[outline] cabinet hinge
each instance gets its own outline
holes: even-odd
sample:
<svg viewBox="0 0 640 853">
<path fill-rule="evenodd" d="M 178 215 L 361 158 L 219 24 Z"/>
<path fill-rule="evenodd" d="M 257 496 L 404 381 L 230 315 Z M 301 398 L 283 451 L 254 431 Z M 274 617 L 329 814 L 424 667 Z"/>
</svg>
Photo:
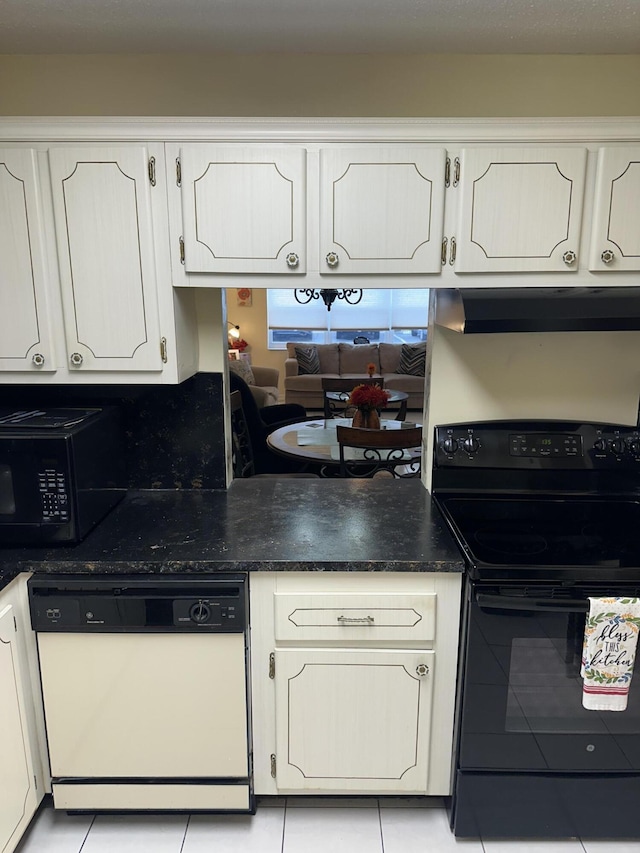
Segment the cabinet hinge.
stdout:
<svg viewBox="0 0 640 853">
<path fill-rule="evenodd" d="M 161 337 L 160 344 L 160 352 L 163 363 L 167 363 L 168 359 L 167 350 L 167 341 L 165 337 Z"/>
<path fill-rule="evenodd" d="M 444 236 L 442 241 L 441 256 L 441 263 L 443 266 L 446 265 L 447 255 L 448 238 Z"/>
<path fill-rule="evenodd" d="M 450 184 L 450 178 L 451 164 L 451 160 L 447 156 L 445 164 L 445 187 L 449 188 Z"/>
<path fill-rule="evenodd" d="M 17 633 L 18 629 L 17 628 L 17 623 L 16 618 L 17 617 L 13 616 L 14 628 L 15 633 Z"/>
<path fill-rule="evenodd" d="M 276 761 L 276 755 L 271 753 L 270 758 L 270 768 L 271 776 L 275 779 L 277 774 Z"/>
<path fill-rule="evenodd" d="M 450 249 L 449 264 L 454 265 L 456 258 L 456 238 L 452 237 L 450 241 Z"/>
<path fill-rule="evenodd" d="M 181 187 L 181 162 L 179 158 L 176 158 L 176 183 L 177 187 Z"/>
<path fill-rule="evenodd" d="M 179 256 L 181 264 L 185 265 L 185 249 L 184 240 L 182 236 L 179 239 Z"/>
<path fill-rule="evenodd" d="M 452 185 L 453 187 L 457 187 L 460 181 L 460 177 L 461 167 L 460 160 L 457 156 L 454 160 L 454 171 Z"/>
<path fill-rule="evenodd" d="M 37 790 L 38 789 L 37 778 L 35 774 L 34 775 L 34 782 L 35 790 Z"/>
<path fill-rule="evenodd" d="M 270 679 L 275 679 L 275 653 L 271 652 L 269 656 L 269 663 L 268 674 Z"/>
<path fill-rule="evenodd" d="M 152 186 L 156 187 L 156 162 L 155 157 L 151 156 L 148 163 L 148 170 L 149 180 Z"/>
</svg>

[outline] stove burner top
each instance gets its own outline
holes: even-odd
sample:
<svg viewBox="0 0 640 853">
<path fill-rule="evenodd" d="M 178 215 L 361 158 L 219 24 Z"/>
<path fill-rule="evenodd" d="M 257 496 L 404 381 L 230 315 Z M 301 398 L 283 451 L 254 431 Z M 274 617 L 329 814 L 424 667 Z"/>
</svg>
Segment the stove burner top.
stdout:
<svg viewBox="0 0 640 853">
<path fill-rule="evenodd" d="M 547 541 L 543 536 L 522 530 L 505 530 L 488 527 L 476 530 L 473 537 L 480 547 L 500 555 L 513 556 L 534 556 L 545 551 L 548 546 Z"/>
<path fill-rule="evenodd" d="M 553 566 L 600 567 L 640 566 L 640 502 L 632 500 L 614 500 L 559 498 L 478 498 L 450 497 L 441 502 L 456 532 L 474 562 L 486 566 L 510 566 L 516 568 L 542 569 Z"/>
</svg>

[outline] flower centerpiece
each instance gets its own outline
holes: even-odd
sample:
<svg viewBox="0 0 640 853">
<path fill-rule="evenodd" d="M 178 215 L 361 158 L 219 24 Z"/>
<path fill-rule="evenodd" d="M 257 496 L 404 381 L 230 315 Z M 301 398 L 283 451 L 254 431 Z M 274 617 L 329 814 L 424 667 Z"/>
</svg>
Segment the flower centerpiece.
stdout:
<svg viewBox="0 0 640 853">
<path fill-rule="evenodd" d="M 362 384 L 353 388 L 348 403 L 356 408 L 352 421 L 352 426 L 373 429 L 380 429 L 380 422 L 378 409 L 386 407 L 390 393 L 376 384 L 370 385 Z"/>
<path fill-rule="evenodd" d="M 236 338 L 228 337 L 228 345 L 230 349 L 238 350 L 240 352 L 244 352 L 249 346 L 247 341 L 241 338 Z"/>
<path fill-rule="evenodd" d="M 367 371 L 370 378 L 374 375 L 376 367 L 374 363 L 372 362 L 371 362 L 367 364 Z"/>
</svg>

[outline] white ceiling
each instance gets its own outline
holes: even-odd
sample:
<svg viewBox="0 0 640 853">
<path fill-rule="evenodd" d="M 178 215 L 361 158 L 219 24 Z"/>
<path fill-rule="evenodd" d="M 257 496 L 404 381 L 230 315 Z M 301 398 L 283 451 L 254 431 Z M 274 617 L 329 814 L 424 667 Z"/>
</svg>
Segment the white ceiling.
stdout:
<svg viewBox="0 0 640 853">
<path fill-rule="evenodd" d="M 366 53 L 603 54 L 640 54 L 640 0 L 0 0 L 0 53 L 214 53 L 245 52 L 308 53 Z"/>
</svg>

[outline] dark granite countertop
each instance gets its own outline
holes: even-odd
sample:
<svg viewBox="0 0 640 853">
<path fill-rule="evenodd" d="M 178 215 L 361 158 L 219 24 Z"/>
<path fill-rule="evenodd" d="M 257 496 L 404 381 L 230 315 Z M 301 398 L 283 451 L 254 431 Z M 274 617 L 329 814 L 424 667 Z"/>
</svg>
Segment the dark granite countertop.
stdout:
<svg viewBox="0 0 640 853">
<path fill-rule="evenodd" d="M 133 491 L 78 545 L 37 548 L 0 548 L 0 588 L 22 571 L 97 573 L 161 573 L 240 571 L 416 571 L 463 572 L 463 558 L 420 481 L 250 479 L 235 481 L 229 490 Z"/>
</svg>

